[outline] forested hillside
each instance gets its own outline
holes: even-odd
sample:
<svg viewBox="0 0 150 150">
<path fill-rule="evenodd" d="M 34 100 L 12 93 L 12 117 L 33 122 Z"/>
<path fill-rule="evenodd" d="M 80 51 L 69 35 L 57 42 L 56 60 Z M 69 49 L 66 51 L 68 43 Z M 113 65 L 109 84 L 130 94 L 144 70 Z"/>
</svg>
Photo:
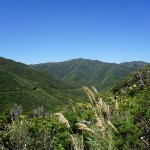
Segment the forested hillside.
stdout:
<svg viewBox="0 0 150 150">
<path fill-rule="evenodd" d="M 119 81 L 128 75 L 132 72 L 142 67 L 148 63 L 143 62 L 139 62 L 137 61 L 118 64 L 112 63 L 107 63 L 95 60 L 81 59 L 74 59 L 69 61 L 54 63 L 46 63 L 33 65 L 31 66 L 41 71 L 50 75 L 55 76 L 66 81 L 79 83 L 81 86 L 86 85 L 90 86 L 93 85 L 99 90 L 106 90 L 108 89 L 117 82 Z"/>
<path fill-rule="evenodd" d="M 62 108 L 60 107 L 64 105 L 70 100 L 73 99 L 78 101 L 79 99 L 83 97 L 83 92 L 74 85 L 53 77 L 40 72 L 24 64 L 10 60 L 4 58 L 0 58 L 0 100 L 1 106 L 0 104 L 1 113 L 5 110 L 9 108 L 15 103 L 20 104 L 24 107 L 24 111 L 28 111 L 39 106 L 44 106 L 46 110 L 49 110 L 51 111 Z"/>
</svg>

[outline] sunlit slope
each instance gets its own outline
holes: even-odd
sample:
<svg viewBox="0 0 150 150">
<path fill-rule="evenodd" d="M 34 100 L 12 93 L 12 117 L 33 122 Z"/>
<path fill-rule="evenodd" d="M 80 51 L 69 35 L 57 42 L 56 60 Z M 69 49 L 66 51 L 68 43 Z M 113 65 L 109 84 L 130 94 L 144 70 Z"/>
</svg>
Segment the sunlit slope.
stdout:
<svg viewBox="0 0 150 150">
<path fill-rule="evenodd" d="M 40 71 L 57 77 L 66 81 L 72 82 L 76 82 L 80 84 L 81 85 L 90 85 L 88 86 L 94 85 L 96 88 L 104 90 L 108 89 L 117 82 L 119 81 L 131 73 L 131 72 L 136 70 L 142 67 L 148 63 L 142 62 L 138 62 L 138 61 L 126 63 L 117 64 L 113 63 L 107 63 L 95 60 L 81 59 L 82 58 L 78 59 L 75 59 L 63 62 L 53 63 L 47 63 L 32 65 L 32 66 Z"/>
<path fill-rule="evenodd" d="M 54 110 L 59 109 L 63 106 L 67 105 L 70 100 L 76 101 L 80 100 L 80 97 L 82 100 L 83 95 L 80 89 L 78 89 L 74 86 L 61 80 L 45 74 L 38 71 L 24 64 L 20 63 L 10 60 L 2 58 L 0 58 L 0 100 L 1 106 L 0 104 L 1 112 L 2 112 L 13 104 L 15 103 L 20 104 L 22 105 L 25 111 L 28 111 L 34 108 L 41 106 L 43 106 L 50 111 Z"/>
</svg>

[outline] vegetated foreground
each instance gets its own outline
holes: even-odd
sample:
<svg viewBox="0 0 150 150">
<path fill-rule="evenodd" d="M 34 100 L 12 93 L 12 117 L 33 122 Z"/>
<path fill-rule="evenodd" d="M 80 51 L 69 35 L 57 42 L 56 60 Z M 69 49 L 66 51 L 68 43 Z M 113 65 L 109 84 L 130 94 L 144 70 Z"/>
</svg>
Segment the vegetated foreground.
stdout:
<svg viewBox="0 0 150 150">
<path fill-rule="evenodd" d="M 74 105 L 71 103 L 64 109 L 60 112 L 54 113 L 46 112 L 42 106 L 38 108 L 25 115 L 22 112 L 21 106 L 15 105 L 12 107 L 13 108 L 0 118 L 0 149 L 23 150 L 23 149 L 46 150 L 108 150 L 106 149 L 113 150 L 123 150 L 138 150 L 149 149 L 150 147 L 150 85 L 150 66 L 147 66 L 132 74 L 127 78 L 112 88 L 111 92 L 105 93 L 98 93 L 94 87 L 89 88 L 84 85 L 83 90 L 86 94 L 88 99 L 86 103 L 81 102 Z"/>
</svg>

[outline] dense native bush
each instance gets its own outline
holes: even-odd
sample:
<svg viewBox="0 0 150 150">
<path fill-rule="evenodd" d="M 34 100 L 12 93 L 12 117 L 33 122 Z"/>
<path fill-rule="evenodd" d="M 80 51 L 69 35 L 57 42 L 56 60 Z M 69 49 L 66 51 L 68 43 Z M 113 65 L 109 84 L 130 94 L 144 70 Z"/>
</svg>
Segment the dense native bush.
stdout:
<svg viewBox="0 0 150 150">
<path fill-rule="evenodd" d="M 17 113 L 17 116 L 10 120 L 19 110 L 20 113 L 20 107 L 15 105 L 12 108 L 9 115 L 1 116 L 0 121 L 0 143 L 1 149 L 35 149 L 39 150 L 46 149 L 52 149 L 61 150 L 65 149 L 72 150 L 70 149 L 81 150 L 96 150 L 100 149 L 104 150 L 109 149 L 147 149 L 146 143 L 149 144 L 149 127 L 148 120 L 150 115 L 149 113 L 149 109 L 146 109 L 146 105 L 149 105 L 149 89 L 145 89 L 143 92 L 139 93 L 134 97 L 130 97 L 122 96 L 117 104 L 115 99 L 112 97 L 105 99 L 108 101 L 109 105 L 105 103 L 104 99 L 98 96 L 97 97 L 88 89 L 86 89 L 89 95 L 89 99 L 90 103 L 79 103 L 75 106 L 68 112 L 63 111 L 65 117 L 60 113 L 56 113 L 57 115 L 45 113 L 42 107 L 34 110 L 32 112 L 29 116 L 21 115 Z M 112 104 L 112 108 L 108 106 Z M 141 140 L 142 137 L 143 143 Z"/>
<path fill-rule="evenodd" d="M 61 113 L 51 114 L 45 113 L 42 107 L 33 110 L 29 116 L 21 115 L 20 114 L 21 111 L 20 106 L 14 105 L 12 109 L 10 110 L 10 114 L 6 116 L 1 116 L 0 121 L 0 143 L 1 149 L 38 149 L 36 150 L 44 149 L 61 150 L 65 149 L 72 150 L 70 149 L 81 150 L 94 150 L 103 149 L 101 150 L 110 149 L 147 149 L 146 143 L 149 143 L 149 126 L 148 122 L 149 114 L 149 110 L 145 108 L 147 103 L 149 106 L 149 87 L 134 97 L 129 97 L 123 96 L 119 98 L 119 103 L 116 98 L 110 97 L 106 97 L 107 104 L 105 103 L 105 99 L 99 96 L 94 94 L 91 90 L 85 87 L 84 89 L 89 97 L 89 103 L 79 103 L 68 111 L 63 111 L 65 118 Z M 143 142 L 140 140 L 143 136 Z M 10 119 L 13 115 L 14 119 Z M 112 105 L 110 108 L 109 105 Z M 15 115 L 17 112 L 17 116 Z"/>
<path fill-rule="evenodd" d="M 43 116 L 31 118 L 29 118 L 26 116 L 21 115 L 18 119 L 16 119 L 10 124 L 5 124 L 5 125 L 4 129 L 1 125 L 0 139 L 1 147 L 3 146 L 4 148 L 9 149 L 19 150 L 28 149 L 35 149 L 39 150 L 46 149 L 51 149 L 56 150 L 54 149 L 60 150 L 69 149 L 71 146 L 71 141 L 69 137 L 69 131 L 62 124 L 61 125 L 57 119 L 49 116 L 45 117 Z"/>
</svg>

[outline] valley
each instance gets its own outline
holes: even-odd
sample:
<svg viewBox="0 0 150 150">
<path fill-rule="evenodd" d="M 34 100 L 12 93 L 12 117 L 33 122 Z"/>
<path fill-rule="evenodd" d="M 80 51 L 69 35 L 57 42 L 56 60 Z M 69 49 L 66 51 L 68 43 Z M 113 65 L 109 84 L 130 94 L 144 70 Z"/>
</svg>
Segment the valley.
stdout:
<svg viewBox="0 0 150 150">
<path fill-rule="evenodd" d="M 127 150 L 132 149 L 141 149 L 148 150 L 150 143 L 150 126 L 149 122 L 150 114 L 150 66 L 148 63 L 140 62 L 132 62 L 117 64 L 105 63 L 98 61 L 80 59 L 59 63 L 50 63 L 35 65 L 28 65 L 1 57 L 0 60 L 0 104 L 0 149 L 20 150 L 27 149 L 34 149 L 38 150 L 42 149 L 63 150 L 99 150 L 114 149 L 119 150 L 123 149 Z"/>
</svg>

